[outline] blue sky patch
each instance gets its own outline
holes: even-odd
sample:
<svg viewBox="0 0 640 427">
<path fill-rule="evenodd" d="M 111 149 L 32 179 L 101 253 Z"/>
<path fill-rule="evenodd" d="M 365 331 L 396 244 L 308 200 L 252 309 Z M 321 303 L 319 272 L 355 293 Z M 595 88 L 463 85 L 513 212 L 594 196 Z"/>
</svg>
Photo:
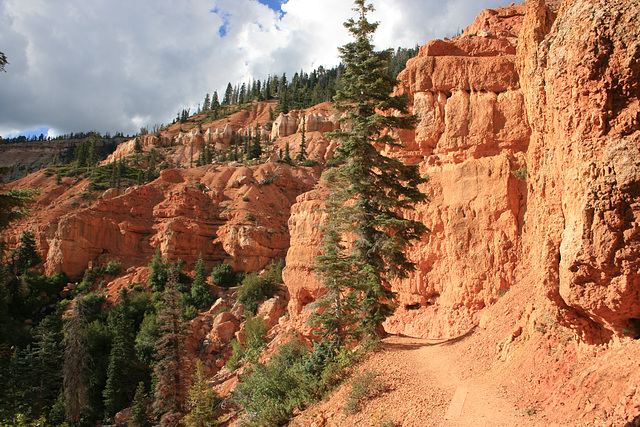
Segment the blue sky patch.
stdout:
<svg viewBox="0 0 640 427">
<path fill-rule="evenodd" d="M 281 5 L 287 2 L 289 0 L 258 0 L 258 2 L 267 6 L 273 10 L 277 12 L 282 12 L 281 7 Z"/>
<path fill-rule="evenodd" d="M 221 37 L 225 37 L 228 31 L 229 25 L 230 25 L 229 18 L 231 15 L 228 13 L 223 11 L 216 7 L 216 8 L 211 11 L 211 12 L 219 15 L 223 21 L 223 23 L 218 29 L 218 33 Z"/>
</svg>

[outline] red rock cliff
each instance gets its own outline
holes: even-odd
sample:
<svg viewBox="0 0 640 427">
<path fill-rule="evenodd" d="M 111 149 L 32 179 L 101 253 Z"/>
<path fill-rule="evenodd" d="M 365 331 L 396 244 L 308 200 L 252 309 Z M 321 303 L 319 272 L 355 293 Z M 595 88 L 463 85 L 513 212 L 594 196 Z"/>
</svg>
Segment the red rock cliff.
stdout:
<svg viewBox="0 0 640 427">
<path fill-rule="evenodd" d="M 389 332 L 425 337 L 453 337 L 477 325 L 481 311 L 517 282 L 525 279 L 540 290 L 542 305 L 549 304 L 558 317 L 575 326 L 586 340 L 603 340 L 630 328 L 640 316 L 640 284 L 637 267 L 640 162 L 638 105 L 640 40 L 638 28 L 640 6 L 628 2 L 587 0 L 558 2 L 537 1 L 483 12 L 459 38 L 428 42 L 400 75 L 397 93 L 407 93 L 420 120 L 415 132 L 401 134 L 405 149 L 387 153 L 420 165 L 421 172 L 432 177 L 424 189 L 432 200 L 411 214 L 432 229 L 408 254 L 419 268 L 407 279 L 392 284 L 401 306 L 385 325 Z M 320 220 L 315 208 L 322 198 L 316 194 L 300 195 L 288 223 L 292 238 L 284 277 L 293 297 L 288 308 L 297 313 L 319 289 L 309 270 L 319 236 L 309 227 Z"/>
</svg>

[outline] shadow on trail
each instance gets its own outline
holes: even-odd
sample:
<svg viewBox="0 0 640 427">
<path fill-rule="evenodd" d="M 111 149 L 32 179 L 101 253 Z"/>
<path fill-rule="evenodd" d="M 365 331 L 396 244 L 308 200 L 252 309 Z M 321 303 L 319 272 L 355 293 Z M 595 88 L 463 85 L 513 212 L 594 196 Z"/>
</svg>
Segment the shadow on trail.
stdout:
<svg viewBox="0 0 640 427">
<path fill-rule="evenodd" d="M 426 339 L 416 338 L 404 335 L 403 334 L 391 335 L 384 339 L 382 344 L 384 349 L 391 350 L 415 350 L 424 347 L 444 345 L 451 345 L 460 342 L 469 337 L 475 332 L 477 325 L 465 333 L 459 336 L 444 340 Z"/>
</svg>

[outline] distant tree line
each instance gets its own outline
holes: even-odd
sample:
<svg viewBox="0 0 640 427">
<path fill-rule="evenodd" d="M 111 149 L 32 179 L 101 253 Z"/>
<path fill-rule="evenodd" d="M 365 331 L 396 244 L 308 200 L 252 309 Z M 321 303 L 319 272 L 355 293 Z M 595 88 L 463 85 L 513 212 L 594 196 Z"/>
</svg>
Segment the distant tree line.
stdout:
<svg viewBox="0 0 640 427">
<path fill-rule="evenodd" d="M 85 139 L 93 135 L 97 135 L 101 139 L 105 140 L 114 139 L 129 139 L 130 135 L 125 135 L 121 132 L 117 132 L 112 136 L 108 131 L 102 136 L 100 132 L 93 131 L 89 132 L 79 132 L 59 135 L 53 138 L 43 134 L 29 136 L 21 135 L 11 138 L 2 138 L 0 135 L 0 144 L 14 144 L 27 142 L 44 141 L 76 140 Z"/>
<path fill-rule="evenodd" d="M 184 123 L 194 114 L 204 113 L 206 117 L 215 120 L 235 111 L 245 105 L 254 101 L 266 101 L 275 99 L 278 101 L 274 113 L 287 113 L 291 110 L 308 108 L 323 102 L 331 101 L 343 84 L 343 78 L 345 67 L 342 63 L 335 67 L 327 69 L 321 66 L 309 73 L 302 70 L 295 73 L 290 80 L 285 73 L 281 75 L 269 75 L 266 80 L 255 80 L 234 85 L 229 81 L 223 94 L 218 94 L 217 90 L 211 94 L 207 93 L 201 105 L 193 113 L 189 107 L 178 112 L 174 122 Z M 398 47 L 392 54 L 386 71 L 389 77 L 393 79 L 404 69 L 407 61 L 418 54 L 418 46 L 414 48 L 404 48 Z"/>
</svg>

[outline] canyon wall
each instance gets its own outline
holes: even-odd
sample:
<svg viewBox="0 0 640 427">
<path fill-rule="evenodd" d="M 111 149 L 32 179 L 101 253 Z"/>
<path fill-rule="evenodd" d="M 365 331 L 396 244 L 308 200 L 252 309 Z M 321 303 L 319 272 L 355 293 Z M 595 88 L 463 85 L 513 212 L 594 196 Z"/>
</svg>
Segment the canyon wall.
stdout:
<svg viewBox="0 0 640 427">
<path fill-rule="evenodd" d="M 45 267 L 48 274 L 63 271 L 73 278 L 81 278 L 86 267 L 105 265 L 111 261 L 120 262 L 124 269 L 147 265 L 155 251 L 160 250 L 163 256 L 173 260 L 182 259 L 191 269 L 201 254 L 209 268 L 224 261 L 230 264 L 237 270 L 255 271 L 264 267 L 274 259 L 283 258 L 289 245 L 287 222 L 290 207 L 298 194 L 308 191 L 317 180 L 317 172 L 312 168 L 293 168 L 286 164 L 266 163 L 251 167 L 236 165 L 164 170 L 158 179 L 144 186 L 132 187 L 119 194 L 116 189 L 108 190 L 94 202 L 88 200 L 82 206 L 59 208 L 49 202 L 52 194 L 38 202 L 38 215 L 30 219 L 24 227 L 33 229 L 46 260 Z M 66 198 L 73 200 L 77 195 L 69 194 Z"/>
<path fill-rule="evenodd" d="M 386 153 L 419 166 L 422 173 L 431 177 L 424 189 L 431 201 L 407 214 L 424 222 L 432 231 L 410 250 L 409 257 L 418 266 L 408 279 L 391 283 L 400 303 L 395 315 L 385 323 L 386 331 L 420 337 L 443 338 L 459 336 L 478 324 L 480 312 L 521 280 L 538 288 L 542 303 L 586 340 L 599 342 L 636 328 L 640 312 L 637 249 L 638 245 L 639 109 L 638 101 L 639 5 L 621 1 L 586 0 L 558 2 L 530 1 L 525 4 L 484 11 L 461 36 L 451 40 L 436 40 L 424 45 L 399 76 L 398 94 L 406 93 L 419 120 L 415 132 L 399 134 L 405 147 Z M 290 218 L 291 243 L 284 277 L 292 296 L 288 307 L 295 315 L 318 293 L 319 286 L 309 270 L 320 237 L 311 224 L 321 221 L 317 210 L 322 198 L 315 193 L 300 195 Z"/>
</svg>

